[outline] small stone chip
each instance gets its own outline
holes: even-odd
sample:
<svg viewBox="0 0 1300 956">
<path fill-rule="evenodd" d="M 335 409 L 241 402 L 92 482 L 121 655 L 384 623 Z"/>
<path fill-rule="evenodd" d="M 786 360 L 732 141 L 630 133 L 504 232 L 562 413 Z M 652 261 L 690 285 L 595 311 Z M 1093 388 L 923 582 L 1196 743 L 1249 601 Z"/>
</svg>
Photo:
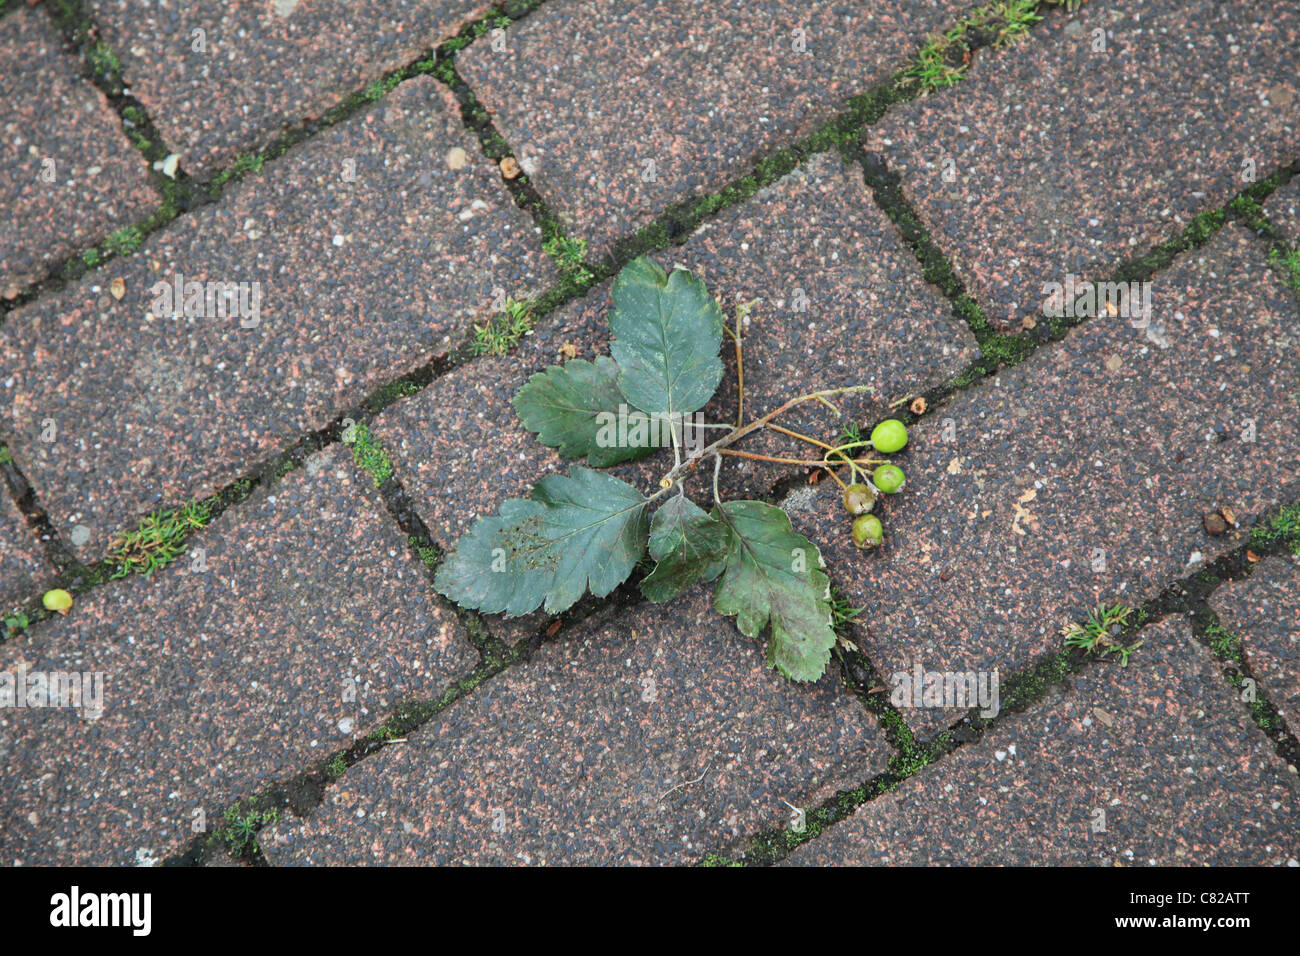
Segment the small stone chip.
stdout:
<svg viewBox="0 0 1300 956">
<path fill-rule="evenodd" d="M 1206 532 L 1212 536 L 1218 536 L 1224 534 L 1228 526 L 1222 515 L 1217 512 L 1206 512 L 1203 516 L 1203 524 Z"/>
<path fill-rule="evenodd" d="M 453 170 L 460 170 L 466 166 L 469 158 L 467 153 L 463 148 L 455 147 L 448 151 L 445 158 L 447 166 Z"/>
</svg>

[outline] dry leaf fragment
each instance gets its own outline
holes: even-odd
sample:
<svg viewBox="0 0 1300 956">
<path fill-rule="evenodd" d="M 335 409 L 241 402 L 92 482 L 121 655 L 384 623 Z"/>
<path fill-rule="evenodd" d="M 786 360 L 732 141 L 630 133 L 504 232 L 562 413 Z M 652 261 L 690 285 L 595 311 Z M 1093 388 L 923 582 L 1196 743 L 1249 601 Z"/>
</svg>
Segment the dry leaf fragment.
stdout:
<svg viewBox="0 0 1300 956">
<path fill-rule="evenodd" d="M 114 277 L 110 283 L 110 291 L 113 297 L 119 301 L 125 296 L 125 282 L 123 278 L 119 277 Z"/>
<path fill-rule="evenodd" d="M 503 176 L 508 180 L 512 180 L 518 177 L 522 171 L 516 159 L 512 156 L 506 156 L 500 162 L 500 169 Z"/>
<path fill-rule="evenodd" d="M 927 408 L 927 403 L 924 396 L 919 396 L 912 401 L 910 407 L 910 411 L 917 416 L 924 414 Z"/>
</svg>

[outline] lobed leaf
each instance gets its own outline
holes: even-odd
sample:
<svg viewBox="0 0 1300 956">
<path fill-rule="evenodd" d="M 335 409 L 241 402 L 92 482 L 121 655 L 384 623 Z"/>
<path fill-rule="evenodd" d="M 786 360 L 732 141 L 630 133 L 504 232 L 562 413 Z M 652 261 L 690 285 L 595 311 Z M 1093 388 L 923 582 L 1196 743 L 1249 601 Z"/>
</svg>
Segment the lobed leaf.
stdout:
<svg viewBox="0 0 1300 956">
<path fill-rule="evenodd" d="M 618 385 L 629 403 L 651 414 L 686 415 L 703 407 L 714 394 L 724 372 L 719 353 L 722 334 L 722 312 L 701 281 L 684 269 L 667 274 L 651 259 L 642 256 L 625 266 L 614 281 L 609 322 L 613 337 L 610 350 L 619 367 Z"/>
<path fill-rule="evenodd" d="M 722 614 L 737 616 L 737 626 L 746 636 L 758 638 L 770 623 L 771 632 L 767 652 L 768 663 L 793 680 L 812 681 L 822 677 L 836 639 L 832 629 L 828 578 L 821 569 L 820 551 L 808 539 L 794 531 L 784 510 L 756 501 L 736 501 L 719 504 L 712 515 L 728 529 L 726 566 L 715 592 L 715 605 Z"/>
<path fill-rule="evenodd" d="M 727 527 L 705 512 L 683 495 L 673 497 L 655 513 L 650 527 L 649 552 L 657 563 L 655 568 L 641 583 L 642 592 L 652 601 L 661 603 L 674 599 L 698 581 L 713 581 L 725 567 L 727 548 Z"/>
<path fill-rule="evenodd" d="M 439 568 L 434 587 L 464 607 L 516 616 L 531 612 L 544 603 L 548 613 L 555 614 L 570 608 L 588 589 L 599 598 L 609 594 L 628 577 L 647 548 L 647 501 L 635 488 L 610 475 L 576 466 L 569 475 L 550 474 L 532 487 L 530 499 L 508 499 L 497 515 L 480 518 L 460 540 Z"/>
<path fill-rule="evenodd" d="M 609 419 L 601 416 L 617 415 L 620 405 L 628 404 L 617 384 L 618 364 L 607 356 L 598 356 L 594 362 L 576 359 L 533 375 L 516 396 L 513 403 L 527 429 L 536 434 L 542 444 L 556 449 L 563 457 L 586 457 L 592 467 L 603 467 L 643 457 L 660 446 L 649 444 L 622 444 L 608 440 Z"/>
</svg>

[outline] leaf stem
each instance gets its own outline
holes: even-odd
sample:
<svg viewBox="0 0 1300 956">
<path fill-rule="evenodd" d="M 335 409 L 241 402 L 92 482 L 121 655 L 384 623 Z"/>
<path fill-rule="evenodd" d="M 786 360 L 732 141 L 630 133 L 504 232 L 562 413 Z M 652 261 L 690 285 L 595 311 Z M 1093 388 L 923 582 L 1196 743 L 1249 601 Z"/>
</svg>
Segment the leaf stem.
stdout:
<svg viewBox="0 0 1300 956">
<path fill-rule="evenodd" d="M 763 416 L 733 430 L 726 435 L 674 465 L 673 469 L 661 479 L 661 493 L 672 487 L 684 472 L 692 470 L 704 459 L 714 455 L 755 431 L 766 426 L 772 421 L 793 408 L 808 401 L 824 401 L 830 396 L 875 390 L 873 385 L 855 385 L 807 393 L 789 400 Z M 813 462 L 818 465 L 824 462 Z"/>
</svg>

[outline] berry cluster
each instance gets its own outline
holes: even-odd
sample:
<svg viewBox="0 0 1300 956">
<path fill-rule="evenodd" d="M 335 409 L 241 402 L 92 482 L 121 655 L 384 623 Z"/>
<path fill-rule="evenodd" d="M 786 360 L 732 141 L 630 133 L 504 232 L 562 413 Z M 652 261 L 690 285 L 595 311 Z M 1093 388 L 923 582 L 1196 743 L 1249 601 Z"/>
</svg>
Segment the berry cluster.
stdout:
<svg viewBox="0 0 1300 956">
<path fill-rule="evenodd" d="M 896 494 L 905 486 L 905 474 L 898 466 L 887 463 L 878 464 L 867 481 L 858 481 L 858 464 L 850 462 L 853 481 L 844 488 L 843 507 L 854 517 L 851 533 L 856 546 L 863 549 L 878 546 L 883 540 L 883 527 L 879 518 L 872 513 L 879 494 Z M 890 454 L 900 451 L 906 446 L 908 439 L 907 430 L 903 423 L 895 419 L 889 419 L 878 424 L 871 433 L 869 444 L 878 452 Z"/>
</svg>

